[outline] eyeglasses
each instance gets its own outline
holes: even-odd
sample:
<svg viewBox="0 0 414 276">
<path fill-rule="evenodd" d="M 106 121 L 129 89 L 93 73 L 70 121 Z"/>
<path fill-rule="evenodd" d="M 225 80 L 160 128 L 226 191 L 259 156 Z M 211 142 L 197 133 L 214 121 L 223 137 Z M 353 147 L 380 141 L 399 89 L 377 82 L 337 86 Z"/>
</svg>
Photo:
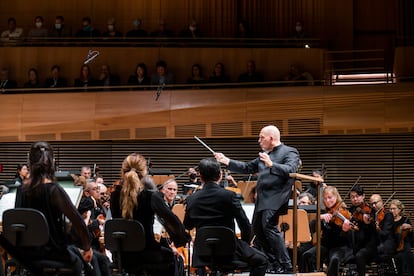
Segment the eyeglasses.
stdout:
<svg viewBox="0 0 414 276">
<path fill-rule="evenodd" d="M 398 210 L 400 208 L 393 207 L 391 208 L 388 209 L 390 210 Z"/>
<path fill-rule="evenodd" d="M 381 201 L 375 201 L 371 203 L 371 205 L 375 205 L 379 203 Z"/>
<path fill-rule="evenodd" d="M 98 186 L 91 188 L 86 191 L 89 191 L 91 190 L 95 191 L 99 191 L 100 189 L 100 187 Z"/>
</svg>

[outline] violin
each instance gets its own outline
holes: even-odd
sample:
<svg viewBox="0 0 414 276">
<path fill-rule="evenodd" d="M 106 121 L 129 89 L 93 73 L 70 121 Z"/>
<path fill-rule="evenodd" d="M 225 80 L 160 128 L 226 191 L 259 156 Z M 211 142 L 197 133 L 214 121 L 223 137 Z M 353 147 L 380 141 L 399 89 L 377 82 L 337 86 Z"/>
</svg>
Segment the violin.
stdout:
<svg viewBox="0 0 414 276">
<path fill-rule="evenodd" d="M 361 206 L 357 207 L 352 215 L 352 218 L 356 221 L 365 222 L 364 219 L 364 215 L 366 215 L 370 216 L 371 214 L 371 208 L 368 204 L 364 203 Z M 369 222 L 371 222 L 371 218 L 370 217 Z"/>
<path fill-rule="evenodd" d="M 386 211 L 384 207 L 382 207 L 382 208 L 375 212 L 375 223 L 377 228 L 380 228 L 380 225 L 383 220 L 385 216 Z"/>
<path fill-rule="evenodd" d="M 350 220 L 352 216 L 352 215 L 349 210 L 342 206 L 342 202 L 339 202 L 332 208 L 327 212 L 333 215 L 332 216 L 331 220 L 329 221 L 332 222 L 338 226 L 342 227 L 343 223 L 347 220 Z M 351 229 L 354 230 L 358 230 L 358 227 L 354 224 L 351 221 L 350 223 Z"/>
</svg>

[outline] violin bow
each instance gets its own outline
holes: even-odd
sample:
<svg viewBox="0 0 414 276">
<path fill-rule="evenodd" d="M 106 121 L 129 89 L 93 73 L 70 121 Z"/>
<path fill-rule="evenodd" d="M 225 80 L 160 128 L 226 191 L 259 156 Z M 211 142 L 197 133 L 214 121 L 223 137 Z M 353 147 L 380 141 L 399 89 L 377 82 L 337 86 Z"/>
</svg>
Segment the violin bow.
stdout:
<svg viewBox="0 0 414 276">
<path fill-rule="evenodd" d="M 376 216 L 383 208 L 384 210 L 384 205 L 385 207 L 387 203 L 393 198 L 396 193 L 396 191 L 394 191 L 388 198 L 383 205 L 382 208 L 377 211 L 376 212 Z"/>
</svg>

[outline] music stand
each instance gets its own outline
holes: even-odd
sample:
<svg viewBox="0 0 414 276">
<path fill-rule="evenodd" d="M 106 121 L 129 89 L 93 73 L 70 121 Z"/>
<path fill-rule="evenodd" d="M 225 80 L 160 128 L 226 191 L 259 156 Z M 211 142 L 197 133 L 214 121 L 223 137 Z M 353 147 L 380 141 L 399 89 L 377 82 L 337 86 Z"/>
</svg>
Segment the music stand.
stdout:
<svg viewBox="0 0 414 276">
<path fill-rule="evenodd" d="M 316 236 L 317 242 L 316 249 L 316 265 L 318 272 L 320 269 L 320 263 L 321 255 L 320 257 L 321 252 L 320 251 L 321 243 L 320 239 L 321 231 L 320 208 L 321 204 L 320 199 L 320 185 L 324 180 L 320 178 L 315 177 L 297 173 L 290 173 L 289 176 L 296 179 L 293 189 L 293 237 L 294 244 L 293 245 L 293 272 L 296 273 L 297 271 L 297 212 L 298 209 L 297 204 L 296 185 L 297 179 L 302 180 L 309 180 L 317 182 L 317 204 L 316 209 L 317 207 L 316 214 Z"/>
</svg>

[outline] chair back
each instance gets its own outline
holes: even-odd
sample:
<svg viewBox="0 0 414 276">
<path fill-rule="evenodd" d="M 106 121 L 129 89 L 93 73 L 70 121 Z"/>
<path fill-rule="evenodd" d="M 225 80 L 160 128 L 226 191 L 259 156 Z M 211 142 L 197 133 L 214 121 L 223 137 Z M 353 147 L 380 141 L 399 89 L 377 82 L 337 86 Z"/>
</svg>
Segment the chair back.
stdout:
<svg viewBox="0 0 414 276">
<path fill-rule="evenodd" d="M 13 246 L 20 247 L 33 247 L 46 245 L 49 239 L 49 230 L 48 223 L 44 215 L 39 210 L 28 208 L 15 208 L 4 211 L 2 218 L 3 235 Z"/>
<path fill-rule="evenodd" d="M 104 235 L 105 245 L 107 249 L 111 251 L 134 252 L 142 251 L 145 247 L 145 232 L 143 227 L 141 223 L 135 220 L 131 220 L 115 218 L 108 220 L 105 224 Z"/>
<path fill-rule="evenodd" d="M 227 227 L 221 226 L 205 226 L 199 228 L 196 232 L 196 236 L 194 244 L 194 253 L 201 259 L 208 262 L 212 266 L 228 263 L 234 258 L 236 249 L 236 238 L 233 230 Z"/>
</svg>

